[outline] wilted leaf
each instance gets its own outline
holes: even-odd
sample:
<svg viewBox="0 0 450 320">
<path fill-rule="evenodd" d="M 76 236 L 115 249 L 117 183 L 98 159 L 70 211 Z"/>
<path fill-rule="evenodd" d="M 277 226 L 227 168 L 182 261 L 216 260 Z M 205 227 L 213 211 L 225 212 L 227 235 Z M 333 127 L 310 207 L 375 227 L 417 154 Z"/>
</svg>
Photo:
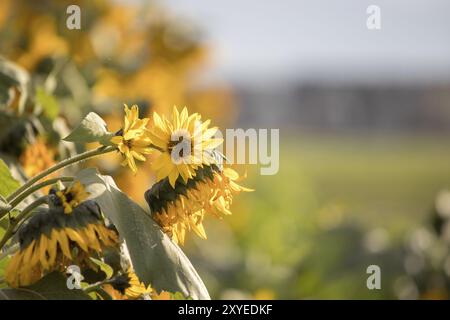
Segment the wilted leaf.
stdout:
<svg viewBox="0 0 450 320">
<path fill-rule="evenodd" d="M 98 266 L 99 266 L 101 270 L 105 273 L 106 277 L 106 279 L 110 279 L 112 277 L 113 273 L 113 269 L 107 264 L 102 261 L 91 257 L 90 260 Z"/>
<path fill-rule="evenodd" d="M 125 239 L 136 274 L 146 285 L 150 284 L 159 291 L 164 290 L 175 292 L 179 291 L 185 295 L 197 299 L 210 299 L 208 292 L 202 281 L 191 263 L 178 246 L 171 241 L 145 211 L 117 188 L 111 177 L 99 175 L 95 169 L 87 169 L 80 172 L 77 177 L 87 188 L 91 195 L 99 204 L 103 212 L 116 226 L 121 236 Z"/>
<path fill-rule="evenodd" d="M 41 295 L 46 299 L 51 300 L 88 300 L 92 299 L 82 290 L 78 289 L 69 289 L 67 286 L 67 279 L 61 273 L 57 272 L 52 272 L 39 281 L 33 285 L 28 287 L 27 288 Z"/>
<path fill-rule="evenodd" d="M 2 159 L 0 159 L 0 194 L 2 197 L 6 197 L 17 189 L 18 189 L 20 185 L 18 181 L 12 177 L 12 176 L 8 167 Z"/>
<path fill-rule="evenodd" d="M 19 114 L 24 110 L 26 102 L 28 98 L 29 85 L 30 81 L 30 77 L 26 70 L 15 64 L 1 57 L 0 58 L 0 82 L 3 88 L 8 88 L 14 86 L 18 88 L 21 92 L 19 102 Z"/>
<path fill-rule="evenodd" d="M 18 288 L 16 289 L 8 288 L 0 290 L 0 300 L 91 300 L 91 298 L 82 290 L 77 289 L 69 290 L 66 284 L 66 278 L 60 273 L 54 272 L 49 274 L 35 284 L 25 288 Z"/>
<path fill-rule="evenodd" d="M 21 288 L 14 289 L 12 288 L 6 288 L 4 289 L 0 289 L 0 300 L 47 300 L 43 296 L 29 289 Z"/>
<path fill-rule="evenodd" d="M 8 105 L 6 104 L 10 101 L 11 97 L 10 87 L 5 84 L 0 82 L 0 107 L 4 105 Z"/>
<path fill-rule="evenodd" d="M 110 145 L 109 139 L 114 135 L 106 129 L 106 124 L 102 118 L 97 114 L 91 111 L 81 122 L 78 127 L 73 130 L 64 140 L 74 142 L 88 143 L 89 142 L 99 142 L 105 145 Z"/>
<path fill-rule="evenodd" d="M 58 102 L 56 101 L 55 97 L 45 92 L 45 90 L 41 88 L 37 88 L 36 93 L 36 102 L 41 106 L 44 113 L 46 117 L 52 120 L 53 120 L 58 116 L 59 110 Z"/>
<path fill-rule="evenodd" d="M 29 81 L 29 77 L 28 73 L 24 69 L 17 65 L 1 57 L 0 58 L 0 82 L 8 86 L 12 86 L 25 85 Z"/>
</svg>

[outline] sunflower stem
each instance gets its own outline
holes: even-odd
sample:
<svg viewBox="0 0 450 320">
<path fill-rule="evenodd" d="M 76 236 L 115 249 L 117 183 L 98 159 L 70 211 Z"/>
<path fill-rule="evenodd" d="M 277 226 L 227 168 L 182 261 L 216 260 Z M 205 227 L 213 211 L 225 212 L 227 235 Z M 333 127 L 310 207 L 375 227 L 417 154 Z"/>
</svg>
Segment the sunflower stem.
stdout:
<svg viewBox="0 0 450 320">
<path fill-rule="evenodd" d="M 72 164 L 100 155 L 108 153 L 116 150 L 116 147 L 110 146 L 103 146 L 96 149 L 88 151 L 82 153 L 66 159 L 60 162 L 49 168 L 37 175 L 31 178 L 17 190 L 7 197 L 8 202 L 17 197 L 23 193 L 37 182 L 44 178 L 50 174 Z"/>
<path fill-rule="evenodd" d="M 11 220 L 9 225 L 5 233 L 0 241 L 0 250 L 1 250 L 8 240 L 14 235 L 15 231 L 15 227 L 24 219 L 36 208 L 43 204 L 46 204 L 48 201 L 48 196 L 44 196 L 39 198 L 26 207 L 19 215 L 12 220 Z"/>
<path fill-rule="evenodd" d="M 74 177 L 66 176 L 62 176 L 64 177 L 60 177 L 46 180 L 42 182 L 31 187 L 25 191 L 20 194 L 10 202 L 10 207 L 11 205 L 10 211 L 16 207 L 16 206 L 30 195 L 40 189 L 53 184 L 57 183 L 58 181 L 65 182 L 69 182 L 74 180 Z"/>
<path fill-rule="evenodd" d="M 106 279 L 102 281 L 100 281 L 98 282 L 90 285 L 84 288 L 83 290 L 85 293 L 89 293 L 97 290 L 101 288 L 103 285 L 111 283 L 114 280 L 112 279 Z"/>
</svg>

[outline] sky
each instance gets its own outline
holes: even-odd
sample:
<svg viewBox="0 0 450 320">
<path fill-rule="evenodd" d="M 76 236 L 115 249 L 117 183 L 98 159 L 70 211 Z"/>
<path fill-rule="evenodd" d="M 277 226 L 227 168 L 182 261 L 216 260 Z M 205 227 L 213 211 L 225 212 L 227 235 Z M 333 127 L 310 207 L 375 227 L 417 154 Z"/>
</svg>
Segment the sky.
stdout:
<svg viewBox="0 0 450 320">
<path fill-rule="evenodd" d="M 213 47 L 212 58 L 214 65 L 211 72 L 226 79 L 244 81 L 300 79 L 311 80 L 381 82 L 389 81 L 400 82 L 423 82 L 450 81 L 450 1 L 446 0 L 328 0 L 212 0 L 167 0 L 162 1 L 183 18 L 192 19 L 205 31 L 205 41 Z M 381 11 L 381 30 L 368 30 L 366 23 L 368 16 L 366 10 L 369 5 L 378 5 Z"/>
</svg>

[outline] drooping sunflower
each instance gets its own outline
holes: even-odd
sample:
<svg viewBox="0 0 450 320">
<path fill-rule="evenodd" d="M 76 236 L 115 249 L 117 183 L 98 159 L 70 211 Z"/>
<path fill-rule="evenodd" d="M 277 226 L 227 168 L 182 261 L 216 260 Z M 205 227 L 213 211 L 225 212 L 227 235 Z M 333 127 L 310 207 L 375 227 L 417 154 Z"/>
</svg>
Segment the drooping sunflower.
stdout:
<svg viewBox="0 0 450 320">
<path fill-rule="evenodd" d="M 64 272 L 67 266 L 74 264 L 82 268 L 97 268 L 91 262 L 90 257 L 99 257 L 106 248 L 118 246 L 118 235 L 115 230 L 107 227 L 101 214 L 100 208 L 94 200 L 88 200 L 72 207 L 71 213 L 66 213 L 62 204 L 64 200 L 54 193 L 54 198 L 49 209 L 41 209 L 35 214 L 19 229 L 18 236 L 20 247 L 19 251 L 12 257 L 5 271 L 5 280 L 12 287 L 19 287 L 31 285 L 52 271 Z"/>
<path fill-rule="evenodd" d="M 159 156 L 153 162 L 152 167 L 156 172 L 158 181 L 168 177 L 170 185 L 174 187 L 179 175 L 184 183 L 195 176 L 196 170 L 204 165 L 208 165 L 214 163 L 214 159 L 211 155 L 214 149 L 222 143 L 223 139 L 214 137 L 218 129 L 217 127 L 209 128 L 210 120 L 202 122 L 201 117 L 198 113 L 189 115 L 186 106 L 181 112 L 174 106 L 171 120 L 159 115 L 155 112 L 153 116 L 153 126 L 150 130 L 149 134 L 153 144 L 160 152 Z"/>
<path fill-rule="evenodd" d="M 64 207 L 64 214 L 68 214 L 72 213 L 73 209 L 86 199 L 88 198 L 89 194 L 84 188 L 80 181 L 76 181 L 69 187 L 63 190 L 55 191 L 51 190 L 50 193 L 57 195 L 53 198 L 56 205 Z"/>
<path fill-rule="evenodd" d="M 206 239 L 206 233 L 203 225 L 203 221 L 207 213 L 211 214 L 219 218 L 223 216 L 232 214 L 230 208 L 233 199 L 233 195 L 244 191 L 248 192 L 253 190 L 241 186 L 237 183 L 239 176 L 237 172 L 230 168 L 222 168 L 214 164 L 197 169 L 193 178 L 189 179 L 185 185 L 179 178 L 176 182 L 175 187 L 172 186 L 167 178 L 153 185 L 145 194 L 145 198 L 150 208 L 152 216 L 165 232 L 177 243 L 184 244 L 186 231 L 194 231 L 201 239 Z"/>
<path fill-rule="evenodd" d="M 111 283 L 103 285 L 102 288 L 115 300 L 134 300 L 149 297 L 153 291 L 151 286 L 145 286 L 145 284 L 140 281 L 138 277 L 133 270 L 134 269 L 129 268 L 127 272 L 123 274 L 116 276 Z"/>
<path fill-rule="evenodd" d="M 151 146 L 152 142 L 148 134 L 147 126 L 149 119 L 147 118 L 139 119 L 139 110 L 137 105 L 133 105 L 130 109 L 125 103 L 124 108 L 125 115 L 123 128 L 111 139 L 111 142 L 117 145 L 118 149 L 123 155 L 125 158 L 121 165 L 125 166 L 129 166 L 133 173 L 137 173 L 137 168 L 135 160 L 143 161 L 147 160 L 144 155 L 150 154 L 152 150 Z"/>
</svg>

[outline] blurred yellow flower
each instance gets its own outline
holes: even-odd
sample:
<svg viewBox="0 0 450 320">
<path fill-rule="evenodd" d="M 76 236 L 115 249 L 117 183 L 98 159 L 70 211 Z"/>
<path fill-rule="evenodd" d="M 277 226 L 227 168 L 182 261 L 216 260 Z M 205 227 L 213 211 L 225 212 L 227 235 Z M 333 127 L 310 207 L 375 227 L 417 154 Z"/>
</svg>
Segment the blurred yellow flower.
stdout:
<svg viewBox="0 0 450 320">
<path fill-rule="evenodd" d="M 157 173 L 157 182 L 168 177 L 171 186 L 174 187 L 179 175 L 185 183 L 195 176 L 195 170 L 201 166 L 215 163 L 215 159 L 210 153 L 223 142 L 223 139 L 213 138 L 217 131 L 217 127 L 209 128 L 210 119 L 202 123 L 200 115 L 196 113 L 189 115 L 186 107 L 180 112 L 174 106 L 171 120 L 160 116 L 155 112 L 153 116 L 154 125 L 150 131 L 150 136 L 153 144 L 161 153 L 154 161 L 152 167 Z"/>
<path fill-rule="evenodd" d="M 124 127 L 120 130 L 118 134 L 111 139 L 111 142 L 117 145 L 119 151 L 126 157 L 122 163 L 123 166 L 128 165 L 135 174 L 137 171 L 135 160 L 146 161 L 145 154 L 150 154 L 152 150 L 150 146 L 152 142 L 148 135 L 146 127 L 149 120 L 148 118 L 139 119 L 139 110 L 136 104 L 131 107 L 131 109 L 126 105 L 124 107 L 125 114 L 124 121 Z"/>
<path fill-rule="evenodd" d="M 172 300 L 172 298 L 170 292 L 165 291 L 161 291 L 158 295 L 154 290 L 151 295 L 152 300 Z"/>
<path fill-rule="evenodd" d="M 55 164 L 55 153 L 54 149 L 47 144 L 46 139 L 41 136 L 38 136 L 33 143 L 27 144 L 25 148 L 19 157 L 19 161 L 23 168 L 25 173 L 28 177 L 32 177 Z"/>
</svg>

